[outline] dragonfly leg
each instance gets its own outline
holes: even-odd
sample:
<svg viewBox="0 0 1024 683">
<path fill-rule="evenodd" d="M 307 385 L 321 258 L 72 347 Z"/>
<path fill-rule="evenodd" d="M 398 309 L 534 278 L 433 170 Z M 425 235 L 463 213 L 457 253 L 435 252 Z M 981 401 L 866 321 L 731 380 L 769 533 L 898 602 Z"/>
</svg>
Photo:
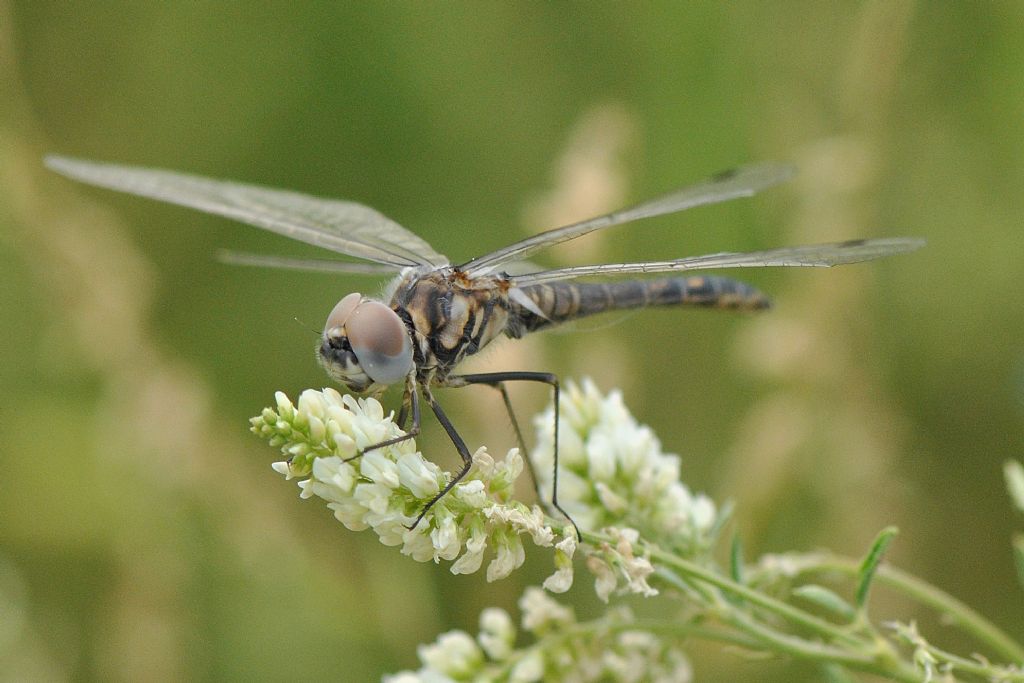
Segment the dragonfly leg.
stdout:
<svg viewBox="0 0 1024 683">
<path fill-rule="evenodd" d="M 472 464 L 472 457 L 467 446 L 450 421 L 430 392 L 429 388 L 424 387 L 424 396 L 439 422 L 442 426 L 455 446 L 463 462 L 462 468 L 443 489 L 428 501 L 412 525 L 406 527 L 411 530 L 415 528 L 430 509 L 454 487 L 460 480 L 464 478 L 471 468 Z"/>
<path fill-rule="evenodd" d="M 398 422 L 399 426 L 404 429 L 404 424 L 406 420 L 406 405 L 411 406 L 412 422 L 411 428 L 403 435 L 371 445 L 361 450 L 355 455 L 343 460 L 343 462 L 350 462 L 363 456 L 366 452 L 386 447 L 414 438 L 419 435 L 421 427 L 421 420 L 419 398 L 416 386 L 411 383 L 407 386 L 406 394 L 403 398 L 403 405 Z"/>
<path fill-rule="evenodd" d="M 493 385 L 501 394 L 504 406 L 516 436 L 517 442 L 526 464 L 536 496 L 538 500 L 543 500 L 539 487 L 538 479 L 535 473 L 532 460 L 512 405 L 505 383 L 501 382 Z"/>
<path fill-rule="evenodd" d="M 553 471 L 551 505 L 572 524 L 578 539 L 582 540 L 579 528 L 573 519 L 560 505 L 557 498 L 558 486 L 558 438 L 560 414 L 560 386 L 557 376 L 551 373 L 520 371 L 516 372 L 505 372 L 459 375 L 448 377 L 448 386 L 463 386 L 469 384 L 482 384 L 498 388 L 501 392 L 525 457 L 529 465 L 530 473 L 533 478 L 535 489 L 538 488 L 536 476 L 524 445 L 521 433 L 514 415 L 503 383 L 509 381 L 528 381 L 539 382 L 550 385 L 553 391 L 554 407 Z"/>
<path fill-rule="evenodd" d="M 411 391 L 407 391 L 403 397 L 401 408 L 398 415 L 397 424 L 401 429 L 405 430 L 411 407 L 411 397 L 415 392 L 415 388 Z M 418 405 L 416 407 L 418 411 Z"/>
</svg>

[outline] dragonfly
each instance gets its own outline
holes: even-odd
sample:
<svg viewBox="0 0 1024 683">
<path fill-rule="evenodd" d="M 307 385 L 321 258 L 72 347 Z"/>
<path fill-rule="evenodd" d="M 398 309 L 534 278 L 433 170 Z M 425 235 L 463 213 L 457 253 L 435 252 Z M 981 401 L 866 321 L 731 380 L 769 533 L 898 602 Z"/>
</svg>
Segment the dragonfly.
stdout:
<svg viewBox="0 0 1024 683">
<path fill-rule="evenodd" d="M 554 466 L 550 505 L 576 526 L 557 500 L 559 379 L 550 372 L 516 371 L 460 374 L 457 366 L 501 336 L 514 339 L 592 314 L 654 306 L 676 306 L 739 310 L 764 310 L 771 300 L 751 285 L 718 274 L 619 279 L 623 276 L 754 267 L 826 267 L 861 262 L 913 251 L 925 245 L 922 239 L 903 237 L 865 239 L 737 253 L 727 252 L 654 261 L 611 263 L 540 269 L 525 260 L 536 252 L 599 230 L 751 195 L 789 179 L 796 170 L 790 165 L 770 162 L 742 166 L 631 207 L 543 232 L 456 265 L 415 234 L 370 207 L 350 201 L 320 198 L 294 192 L 161 170 L 50 156 L 44 160 L 49 169 L 84 183 L 162 201 L 233 219 L 357 260 L 308 259 L 229 252 L 223 260 L 238 264 L 338 273 L 387 274 L 394 276 L 379 299 L 356 292 L 345 295 L 329 313 L 317 346 L 317 359 L 331 378 L 354 393 L 378 396 L 390 385 L 405 384 L 398 424 L 405 434 L 370 446 L 353 457 L 415 437 L 421 432 L 421 395 L 451 440 L 462 461 L 461 469 L 426 503 L 410 529 L 471 470 L 473 455 L 434 396 L 434 388 L 486 385 L 499 390 L 531 474 L 530 460 L 504 384 L 516 381 L 542 383 L 552 388 L 554 403 Z"/>
</svg>

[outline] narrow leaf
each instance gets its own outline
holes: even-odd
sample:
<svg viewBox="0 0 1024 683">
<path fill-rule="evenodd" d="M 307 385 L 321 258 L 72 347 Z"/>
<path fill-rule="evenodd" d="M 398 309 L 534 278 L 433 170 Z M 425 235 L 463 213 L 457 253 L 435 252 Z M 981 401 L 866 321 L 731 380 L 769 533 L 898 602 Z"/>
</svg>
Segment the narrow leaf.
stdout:
<svg viewBox="0 0 1024 683">
<path fill-rule="evenodd" d="M 855 615 L 855 611 L 852 605 L 831 590 L 822 586 L 814 584 L 807 584 L 794 589 L 793 594 L 822 608 L 846 621 L 852 621 Z"/>
<path fill-rule="evenodd" d="M 730 569 L 731 577 L 737 584 L 744 584 L 743 571 L 743 557 L 741 541 L 739 535 L 735 535 L 731 546 L 730 559 Z"/>
<path fill-rule="evenodd" d="M 878 534 L 870 550 L 864 559 L 858 571 L 858 585 L 855 594 L 855 602 L 858 609 L 864 609 L 867 599 L 870 586 L 878 566 L 881 561 L 888 546 L 898 532 L 897 527 L 887 527 Z"/>
<path fill-rule="evenodd" d="M 827 683 L 856 683 L 856 679 L 844 668 L 837 664 L 830 663 L 822 666 L 823 680 Z"/>
</svg>

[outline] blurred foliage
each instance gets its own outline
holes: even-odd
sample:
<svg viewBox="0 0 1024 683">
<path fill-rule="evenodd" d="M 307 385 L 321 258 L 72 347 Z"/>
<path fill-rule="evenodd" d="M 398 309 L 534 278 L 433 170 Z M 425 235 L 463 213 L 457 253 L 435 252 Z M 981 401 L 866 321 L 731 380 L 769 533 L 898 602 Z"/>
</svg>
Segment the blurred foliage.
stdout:
<svg viewBox="0 0 1024 683">
<path fill-rule="evenodd" d="M 888 523 L 902 528 L 889 558 L 962 598 L 1019 637 L 1024 630 L 1009 541 L 1014 521 L 1000 481 L 1002 460 L 1020 455 L 1024 415 L 1021 217 L 1024 213 L 1024 5 L 1017 3 L 439 3 L 68 3 L 28 0 L 0 3 L 0 334 L 4 477 L 0 502 L 0 680 L 369 679 L 414 664 L 415 646 L 452 627 L 472 630 L 486 604 L 512 609 L 523 585 L 543 577 L 550 559 L 495 586 L 418 563 L 343 529 L 268 469 L 274 456 L 244 429 L 277 388 L 293 393 L 325 384 L 311 353 L 321 318 L 347 290 L 377 291 L 376 281 L 224 267 L 211 258 L 217 248 L 309 255 L 281 238 L 181 209 L 73 186 L 40 168 L 46 151 L 170 168 L 364 201 L 416 231 L 459 260 L 544 228 L 543 217 L 583 218 L 751 159 L 793 159 L 803 171 L 796 182 L 758 198 L 635 226 L 547 256 L 551 262 L 655 258 L 873 235 L 920 235 L 930 246 L 913 256 L 833 271 L 748 273 L 776 297 L 777 309 L 756 319 L 698 312 L 654 312 L 506 345 L 485 355 L 476 367 L 551 370 L 623 387 L 628 406 L 682 456 L 690 487 L 735 500 L 747 554 L 824 546 L 855 555 Z M 749 661 L 694 644 L 695 669 L 702 680 L 818 680 L 818 672 L 794 665 Z M 513 441 L 495 396 L 443 394 L 469 441 L 499 452 Z M 423 449 L 446 465 L 452 450 L 437 426 L 428 426 Z M 966 646 L 923 614 L 917 616 L 934 642 Z M 879 591 L 875 612 L 911 617 Z M 542 393 L 516 395 L 525 415 L 544 404 Z M 593 601 L 588 585 L 576 587 L 581 614 Z"/>
</svg>

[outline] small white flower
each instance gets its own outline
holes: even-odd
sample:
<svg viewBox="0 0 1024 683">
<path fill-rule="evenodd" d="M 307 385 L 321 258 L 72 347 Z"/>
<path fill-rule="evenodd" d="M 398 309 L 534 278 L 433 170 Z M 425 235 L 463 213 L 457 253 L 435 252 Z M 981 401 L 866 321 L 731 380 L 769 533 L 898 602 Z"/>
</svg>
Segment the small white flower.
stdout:
<svg viewBox="0 0 1024 683">
<path fill-rule="evenodd" d="M 450 631 L 440 636 L 436 643 L 418 647 L 418 656 L 426 666 L 454 678 L 462 679 L 472 675 L 478 670 L 483 661 L 483 653 L 473 639 L 467 634 L 461 631 Z"/>
<path fill-rule="evenodd" d="M 313 479 L 327 487 L 331 487 L 337 490 L 335 496 L 339 498 L 348 496 L 353 491 L 356 481 L 356 472 L 354 467 L 349 463 L 344 462 L 341 458 L 334 456 L 315 459 L 312 466 Z"/>
<path fill-rule="evenodd" d="M 366 507 L 368 511 L 379 515 L 383 515 L 388 511 L 389 505 L 389 497 L 391 493 L 391 488 L 385 485 L 377 483 L 359 483 L 355 488 L 355 499 L 360 503 Z"/>
<path fill-rule="evenodd" d="M 440 476 L 440 470 L 436 466 L 432 467 L 417 452 L 401 454 L 397 461 L 397 467 L 400 484 L 408 489 L 417 498 L 429 499 L 439 492 L 441 487 Z"/>
<path fill-rule="evenodd" d="M 284 421 L 294 417 L 295 411 L 294 407 L 289 398 L 282 392 L 275 392 L 275 399 L 277 407 L 277 413 Z"/>
<path fill-rule="evenodd" d="M 465 544 L 466 549 L 462 556 L 453 564 L 450 571 L 454 574 L 472 574 L 480 568 L 488 540 L 485 525 L 481 522 L 476 520 L 470 524 L 469 537 Z"/>
<path fill-rule="evenodd" d="M 559 443 L 559 499 L 571 517 L 582 529 L 598 529 L 611 526 L 638 528 L 645 538 L 687 556 L 696 556 L 707 551 L 714 541 L 709 535 L 715 526 L 716 513 L 713 503 L 704 496 L 693 496 L 679 478 L 679 456 L 662 452 L 660 442 L 648 427 L 638 424 L 623 403 L 619 391 L 602 395 L 591 381 L 585 379 L 580 386 L 568 381 L 561 393 Z M 553 408 L 535 418 L 539 443 L 532 453 L 540 487 L 546 497 L 551 494 L 554 440 L 551 428 Z"/>
<path fill-rule="evenodd" d="M 555 560 L 556 572 L 547 578 L 542 585 L 545 589 L 553 593 L 564 593 L 571 587 L 574 579 L 573 558 L 576 548 L 576 537 L 574 533 L 569 533 L 556 545 Z"/>
<path fill-rule="evenodd" d="M 267 408 L 251 421 L 252 431 L 280 449 L 289 459 L 273 464 L 274 470 L 288 478 L 299 478 L 300 497 L 323 499 L 338 520 L 351 530 L 373 529 L 385 546 L 400 546 L 403 553 L 419 561 L 452 561 L 452 572 L 468 573 L 480 570 L 489 551 L 493 556 L 487 567 L 488 581 L 502 578 L 523 564 L 526 556 L 521 537 L 526 535 L 538 546 L 552 546 L 555 534 L 539 508 L 530 509 L 512 498 L 514 485 L 523 468 L 522 458 L 516 449 L 503 458 L 494 458 L 482 447 L 474 455 L 471 471 L 419 519 L 420 513 L 451 478 L 435 464 L 424 459 L 411 438 L 359 455 L 359 449 L 404 435 L 390 415 L 386 416 L 378 400 L 360 399 L 325 388 L 323 392 L 303 391 L 295 407 L 283 393 L 276 394 L 276 408 Z M 564 569 L 560 575 L 562 583 L 567 582 Z M 407 527 L 417 521 L 414 530 Z"/>
<path fill-rule="evenodd" d="M 396 513 L 390 513 L 378 517 L 370 513 L 364 513 L 363 520 L 377 533 L 381 543 L 388 546 L 395 546 L 402 545 L 411 532 L 406 528 L 410 520 L 403 516 Z"/>
<path fill-rule="evenodd" d="M 468 634 L 458 631 L 442 634 L 434 644 L 420 647 L 418 651 L 423 667 L 415 673 L 407 672 L 386 680 L 403 682 L 448 683 L 455 681 L 515 681 L 526 683 L 541 681 L 586 681 L 613 680 L 628 683 L 689 683 L 693 675 L 685 656 L 677 649 L 678 641 L 674 638 L 663 639 L 649 632 L 622 629 L 631 625 L 634 616 L 626 609 L 613 609 L 591 622 L 578 625 L 571 609 L 554 601 L 540 589 L 533 587 L 526 590 L 519 601 L 523 627 L 523 638 L 533 640 L 516 648 L 517 635 L 511 618 L 503 609 L 490 608 L 482 611 L 476 643 Z"/>
<path fill-rule="evenodd" d="M 482 509 L 488 506 L 487 491 L 483 481 L 476 480 L 467 482 L 463 485 L 456 488 L 452 493 L 453 497 L 472 508 Z"/>
<path fill-rule="evenodd" d="M 438 559 L 453 560 L 459 555 L 462 545 L 456 521 L 451 515 L 441 517 L 437 525 L 429 534 L 435 551 L 434 556 L 435 563 Z"/>
<path fill-rule="evenodd" d="M 541 590 L 535 587 L 528 587 L 524 592 L 518 603 L 522 616 L 522 629 L 538 634 L 550 629 L 556 629 L 561 626 L 573 623 L 575 618 L 571 609 L 558 603 Z"/>
<path fill-rule="evenodd" d="M 376 449 L 363 454 L 360 469 L 362 475 L 371 479 L 379 485 L 392 489 L 397 488 L 401 482 L 398 466 L 395 461 L 391 459 L 385 454 L 384 449 Z"/>
<path fill-rule="evenodd" d="M 564 567 L 556 570 L 553 574 L 546 578 L 542 585 L 544 589 L 557 594 L 565 593 L 571 588 L 574 577 L 574 573 L 572 567 Z"/>
<path fill-rule="evenodd" d="M 353 499 L 348 499 L 341 502 L 328 504 L 328 508 L 332 510 L 336 518 L 347 528 L 352 531 L 361 531 L 367 529 L 370 525 L 363 519 L 366 512 L 365 508 Z M 388 543 L 382 538 L 381 540 L 387 545 L 397 545 L 397 543 Z"/>
<path fill-rule="evenodd" d="M 418 674 L 410 671 L 405 671 L 392 675 L 387 675 L 382 678 L 383 683 L 425 683 L 425 679 Z"/>
<path fill-rule="evenodd" d="M 529 533 L 535 544 L 544 547 L 552 545 L 554 537 L 554 531 L 545 524 L 544 514 L 539 507 L 527 508 L 522 505 L 492 505 L 483 510 L 488 519 L 499 520 L 519 532 Z"/>
<path fill-rule="evenodd" d="M 494 540 L 496 548 L 496 557 L 489 563 L 486 574 L 487 581 L 491 582 L 506 577 L 514 570 L 521 566 L 525 560 L 525 552 L 519 534 L 509 531 L 496 533 Z"/>
<path fill-rule="evenodd" d="M 482 649 L 491 660 L 500 661 L 507 659 L 513 650 L 515 639 L 515 628 L 511 618 L 507 612 L 498 608 L 487 608 L 480 613 L 480 630 L 477 639 Z"/>
<path fill-rule="evenodd" d="M 614 571 L 611 566 L 597 555 L 591 555 L 586 558 L 586 563 L 589 570 L 595 577 L 595 592 L 600 600 L 607 603 L 611 594 L 616 587 L 618 582 Z"/>
<path fill-rule="evenodd" d="M 318 418 L 323 418 L 326 413 L 327 401 L 323 393 L 313 390 L 307 389 L 301 393 L 298 402 L 298 409 L 299 411 Z"/>
<path fill-rule="evenodd" d="M 509 680 L 514 683 L 534 683 L 543 679 L 544 673 L 544 663 L 543 659 L 538 651 L 532 650 L 516 663 L 509 676 Z"/>
<path fill-rule="evenodd" d="M 646 557 L 636 556 L 634 546 L 639 539 L 638 531 L 631 529 L 608 528 L 608 532 L 615 540 L 615 547 L 604 545 L 587 557 L 587 566 L 595 576 L 595 590 L 601 600 L 607 602 L 610 595 L 615 591 L 652 596 L 657 594 L 657 590 L 648 584 L 647 579 L 654 571 L 654 567 Z"/>
<path fill-rule="evenodd" d="M 609 512 L 615 514 L 622 515 L 627 513 L 629 509 L 630 501 L 603 482 L 597 482 L 594 486 L 598 498 L 603 507 Z"/>
<path fill-rule="evenodd" d="M 403 530 L 402 539 L 402 553 L 409 556 L 418 561 L 423 562 L 435 560 L 436 549 L 429 530 L 423 530 L 415 529 L 413 530 Z"/>
</svg>

